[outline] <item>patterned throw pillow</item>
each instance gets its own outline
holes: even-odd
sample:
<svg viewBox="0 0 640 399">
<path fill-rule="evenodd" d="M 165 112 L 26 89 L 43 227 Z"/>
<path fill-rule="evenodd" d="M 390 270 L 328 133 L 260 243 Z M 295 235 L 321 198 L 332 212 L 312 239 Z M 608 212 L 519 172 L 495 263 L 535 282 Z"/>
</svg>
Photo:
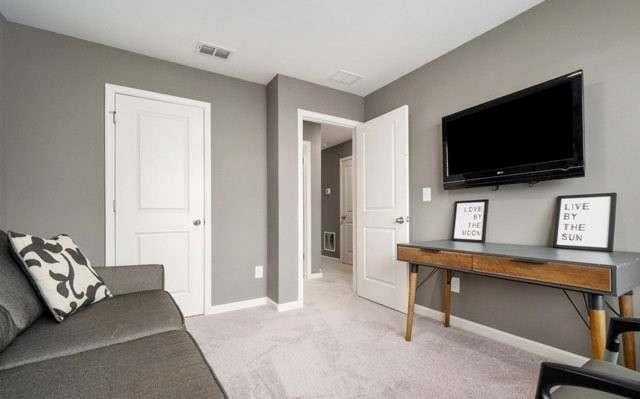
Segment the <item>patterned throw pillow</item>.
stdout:
<svg viewBox="0 0 640 399">
<path fill-rule="evenodd" d="M 75 312 L 80 308 L 95 303 L 112 296 L 111 292 L 91 266 L 89 261 L 69 236 L 65 235 L 59 235 L 50 239 L 46 239 L 19 233 L 9 232 L 9 236 L 14 252 L 36 287 L 44 301 L 56 320 L 60 322 Z"/>
</svg>

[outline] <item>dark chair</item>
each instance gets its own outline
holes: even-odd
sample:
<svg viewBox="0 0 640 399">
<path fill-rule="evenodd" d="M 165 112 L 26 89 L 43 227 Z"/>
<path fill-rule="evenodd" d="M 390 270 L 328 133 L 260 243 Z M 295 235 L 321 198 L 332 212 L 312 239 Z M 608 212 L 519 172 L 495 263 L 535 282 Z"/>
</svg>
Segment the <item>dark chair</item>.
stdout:
<svg viewBox="0 0 640 399">
<path fill-rule="evenodd" d="M 640 399 L 640 373 L 623 367 L 617 364 L 620 345 L 620 334 L 627 332 L 635 332 L 640 331 L 640 318 L 623 318 L 613 317 L 610 322 L 607 338 L 605 354 L 605 360 L 591 360 L 581 367 L 576 367 L 560 364 L 546 362 L 542 363 L 538 383 L 536 398 L 541 399 L 585 399 L 618 398 L 623 397 Z"/>
</svg>

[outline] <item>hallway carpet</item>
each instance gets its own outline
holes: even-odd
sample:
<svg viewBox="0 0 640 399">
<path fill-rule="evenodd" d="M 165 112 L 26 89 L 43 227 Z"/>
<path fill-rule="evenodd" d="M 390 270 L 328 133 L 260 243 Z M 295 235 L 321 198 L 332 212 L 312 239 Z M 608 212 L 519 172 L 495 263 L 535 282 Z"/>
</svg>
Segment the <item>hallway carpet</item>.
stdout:
<svg viewBox="0 0 640 399">
<path fill-rule="evenodd" d="M 412 343 L 405 342 L 402 335 L 404 315 L 356 296 L 351 291 L 351 268 L 336 262 L 325 262 L 323 278 L 306 282 L 304 309 L 278 313 L 271 305 L 215 315 L 187 318 L 187 327 L 200 345 L 207 359 L 231 398 L 531 398 L 534 394 L 539 365 L 543 359 L 524 351 L 454 328 L 445 328 L 433 320 L 417 316 Z"/>
</svg>

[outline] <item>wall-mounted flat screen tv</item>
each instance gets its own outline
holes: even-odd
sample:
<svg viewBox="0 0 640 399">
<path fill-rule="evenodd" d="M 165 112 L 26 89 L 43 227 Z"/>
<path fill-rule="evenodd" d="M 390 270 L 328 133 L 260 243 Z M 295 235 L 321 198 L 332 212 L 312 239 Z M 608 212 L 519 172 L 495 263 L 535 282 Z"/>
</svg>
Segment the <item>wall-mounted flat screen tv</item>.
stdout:
<svg viewBox="0 0 640 399">
<path fill-rule="evenodd" d="M 583 135 L 583 71 L 577 71 L 442 118 L 444 187 L 448 189 L 517 183 L 533 183 L 544 180 L 584 176 Z"/>
</svg>

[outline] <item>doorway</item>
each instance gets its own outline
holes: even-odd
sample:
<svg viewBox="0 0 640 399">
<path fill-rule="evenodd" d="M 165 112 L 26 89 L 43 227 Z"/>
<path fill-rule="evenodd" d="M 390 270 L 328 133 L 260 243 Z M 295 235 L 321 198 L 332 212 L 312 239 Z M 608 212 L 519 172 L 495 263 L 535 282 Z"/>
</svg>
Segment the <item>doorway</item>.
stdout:
<svg viewBox="0 0 640 399">
<path fill-rule="evenodd" d="M 322 278 L 326 260 L 341 262 L 343 252 L 353 254 L 352 237 L 345 237 L 346 241 L 342 239 L 345 233 L 341 204 L 344 208 L 353 209 L 352 204 L 345 204 L 353 198 L 352 192 L 345 195 L 343 186 L 348 183 L 351 190 L 351 176 L 345 177 L 340 168 L 341 159 L 352 154 L 352 140 L 354 132 L 353 128 L 338 126 L 322 123 L 303 121 L 303 205 L 304 247 L 303 254 L 305 279 L 315 279 Z M 347 234 L 353 234 L 347 227 Z M 351 222 L 352 218 L 346 221 Z"/>
<path fill-rule="evenodd" d="M 302 307 L 304 284 L 305 280 L 323 278 L 322 263 L 334 259 L 340 263 L 339 250 L 340 246 L 339 213 L 339 158 L 335 163 L 336 175 L 335 183 L 326 188 L 322 183 L 322 151 L 345 142 L 349 141 L 349 149 L 355 133 L 355 128 L 360 122 L 299 109 L 298 114 L 299 162 L 299 216 L 299 233 L 298 307 Z M 335 199 L 335 224 L 330 228 L 323 228 L 323 220 L 328 215 L 322 211 L 323 201 L 327 198 Z M 326 138 L 334 135 L 327 130 L 332 129 L 340 130 L 343 137 L 335 141 L 326 142 Z M 323 142 L 322 128 L 325 133 Z"/>
<path fill-rule="evenodd" d="M 105 181 L 106 259 L 107 265 L 163 264 L 165 273 L 165 289 L 170 293 L 185 316 L 204 314 L 211 303 L 211 153 L 210 104 L 203 102 L 107 84 L 105 88 Z"/>
<path fill-rule="evenodd" d="M 298 109 L 298 293 L 297 307 L 302 307 L 304 295 L 304 281 L 311 273 L 305 273 L 305 267 L 311 267 L 307 261 L 313 253 L 314 232 L 321 233 L 316 242 L 323 244 L 323 249 L 331 253 L 341 246 L 351 248 L 351 252 L 327 257 L 336 260 L 343 266 L 342 260 L 352 260 L 351 287 L 359 296 L 406 313 L 406 295 L 408 287 L 408 265 L 396 259 L 396 243 L 409 242 L 409 133 L 408 106 L 405 105 L 364 123 Z M 308 223 L 313 220 L 313 215 L 304 217 L 304 210 L 309 203 L 304 199 L 310 184 L 305 184 L 304 141 L 309 139 L 304 137 L 305 121 L 351 129 L 352 154 L 341 156 L 340 181 L 331 186 L 323 185 L 321 195 L 328 196 L 335 193 L 334 187 L 352 186 L 351 195 L 351 210 L 348 205 L 348 196 L 337 196 L 342 205 L 336 215 L 339 219 L 338 225 L 333 231 L 325 229 L 321 231 L 312 228 L 309 235 Z M 341 232 L 347 236 L 348 229 L 352 229 L 351 243 L 335 236 Z M 313 171 L 305 175 L 313 176 Z"/>
</svg>

